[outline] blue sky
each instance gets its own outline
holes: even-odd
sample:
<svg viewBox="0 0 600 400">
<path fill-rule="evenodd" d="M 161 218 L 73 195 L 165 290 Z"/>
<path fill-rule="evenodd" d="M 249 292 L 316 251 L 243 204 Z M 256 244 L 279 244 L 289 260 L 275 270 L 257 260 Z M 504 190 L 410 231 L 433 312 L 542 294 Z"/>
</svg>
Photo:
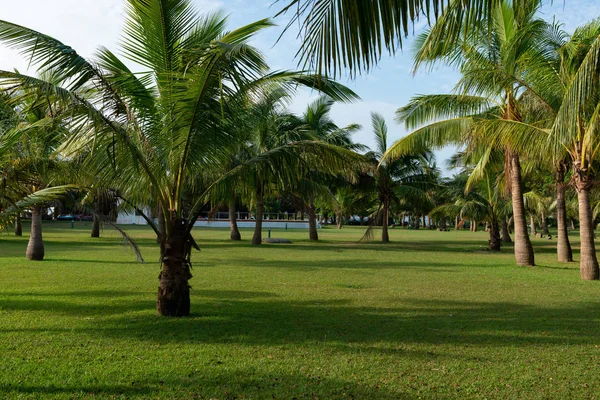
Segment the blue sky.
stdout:
<svg viewBox="0 0 600 400">
<path fill-rule="evenodd" d="M 364 128 L 354 136 L 356 141 L 369 145 L 373 144 L 370 126 L 370 112 L 376 111 L 384 115 L 388 123 L 390 142 L 406 134 L 404 129 L 393 122 L 395 110 L 407 103 L 414 94 L 444 93 L 450 91 L 458 79 L 458 74 L 449 68 L 439 68 L 412 76 L 411 45 L 413 40 L 409 37 L 405 43 L 404 50 L 392 57 L 384 56 L 377 68 L 367 74 L 351 80 L 344 76 L 339 80 L 361 95 L 362 101 L 352 104 L 335 105 L 332 114 L 338 125 L 343 126 L 352 123 L 360 123 Z M 23 0 L 19 2 L 13 1 L 0 7 L 0 19 L 21 24 L 51 35 L 70 45 L 83 55 L 89 57 L 100 44 L 116 51 L 123 19 L 122 0 Z M 229 16 L 230 27 L 234 28 L 267 17 L 273 17 L 287 0 L 283 0 L 273 5 L 273 0 L 193 0 L 199 11 L 221 11 Z M 280 41 L 275 43 L 289 19 L 289 15 L 274 19 L 279 26 L 267 30 L 256 37 L 253 44 L 261 49 L 274 69 L 295 69 L 297 65 L 294 56 L 300 45 L 293 28 L 287 32 Z M 548 0 L 539 13 L 548 20 L 555 18 L 564 23 L 567 31 L 600 16 L 600 0 Z M 0 47 L 0 69 L 12 69 L 16 67 L 22 71 L 27 70 L 27 63 L 16 53 Z M 290 109 L 300 113 L 318 95 L 305 90 L 298 93 Z M 452 148 L 438 152 L 438 165 L 443 166 L 443 161 L 453 152 Z M 415 29 L 416 34 L 425 26 L 423 21 Z"/>
</svg>

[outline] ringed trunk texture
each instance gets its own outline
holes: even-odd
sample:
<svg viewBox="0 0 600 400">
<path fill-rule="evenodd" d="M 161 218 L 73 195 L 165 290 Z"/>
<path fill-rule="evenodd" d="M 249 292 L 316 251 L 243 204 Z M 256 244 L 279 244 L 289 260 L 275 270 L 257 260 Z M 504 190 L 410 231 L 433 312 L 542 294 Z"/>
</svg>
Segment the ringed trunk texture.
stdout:
<svg viewBox="0 0 600 400">
<path fill-rule="evenodd" d="M 31 229 L 30 236 L 28 244 L 26 251 L 26 258 L 29 260 L 39 261 L 43 260 L 45 255 L 44 246 L 42 235 L 42 221 L 39 207 L 32 207 L 32 212 Z"/>
<path fill-rule="evenodd" d="M 318 241 L 317 223 L 316 218 L 317 218 L 315 210 L 315 206 L 311 199 L 307 208 L 307 212 L 309 220 L 309 240 L 314 241 Z"/>
<path fill-rule="evenodd" d="M 21 237 L 22 235 L 22 227 L 21 214 L 19 213 L 16 214 L 15 225 L 15 236 Z"/>
<path fill-rule="evenodd" d="M 230 240 L 235 241 L 240 241 L 241 239 L 241 234 L 238 227 L 237 222 L 236 213 L 235 200 L 231 200 L 229 203 L 229 209 L 230 231 Z"/>
<path fill-rule="evenodd" d="M 591 183 L 587 184 L 587 180 L 577 184 L 579 212 L 580 230 L 580 270 L 581 278 L 585 280 L 596 280 L 600 279 L 600 272 L 595 248 L 593 227 L 592 214 L 590 203 L 589 195 L 591 187 Z"/>
<path fill-rule="evenodd" d="M 389 243 L 389 233 L 388 229 L 389 211 L 389 204 L 386 202 L 384 202 L 383 207 L 383 213 L 382 234 L 382 243 Z"/>
<path fill-rule="evenodd" d="M 161 260 L 162 268 L 159 277 L 159 285 L 156 305 L 157 313 L 162 316 L 181 317 L 190 315 L 190 291 L 189 280 L 192 276 L 190 271 L 191 267 L 190 257 L 191 249 L 191 245 L 186 235 L 186 223 L 181 220 L 175 219 L 168 222 L 170 225 L 166 239 L 161 242 Z"/>
<path fill-rule="evenodd" d="M 490 239 L 489 242 L 489 246 L 490 250 L 495 251 L 500 251 L 501 247 L 501 241 L 499 229 L 499 225 L 497 219 L 494 218 L 491 222 L 489 232 Z"/>
<path fill-rule="evenodd" d="M 522 189 L 521 170 L 519 156 L 513 152 L 510 156 L 510 164 L 511 190 L 513 210 L 514 230 L 514 247 L 516 263 L 521 266 L 533 266 L 535 265 L 533 248 L 528 234 Z"/>
<path fill-rule="evenodd" d="M 94 238 L 99 238 L 100 236 L 100 218 L 98 214 L 94 212 L 93 217 L 93 223 L 91 233 L 91 237 Z"/>
<path fill-rule="evenodd" d="M 512 243 L 512 238 L 511 240 L 509 231 L 508 227 L 508 224 L 505 218 L 502 218 L 501 225 L 501 239 L 503 243 Z"/>
<path fill-rule="evenodd" d="M 162 208 L 159 204 L 158 209 L 157 215 L 158 223 L 158 228 L 160 235 L 159 237 L 157 234 L 157 239 L 156 239 L 158 243 L 161 243 L 161 237 L 165 239 L 167 235 L 166 230 L 166 224 L 165 217 L 162 210 Z"/>
<path fill-rule="evenodd" d="M 572 262 L 573 260 L 572 250 L 568 236 L 567 219 L 565 197 L 566 184 L 564 182 L 564 172 L 560 171 L 563 173 L 557 178 L 556 194 L 557 226 L 558 231 L 557 234 L 557 256 L 559 262 Z"/>
<path fill-rule="evenodd" d="M 259 188 L 256 193 L 256 211 L 255 228 L 252 240 L 252 245 L 260 245 L 262 242 L 262 229 L 263 209 L 264 209 L 262 188 Z"/>
</svg>

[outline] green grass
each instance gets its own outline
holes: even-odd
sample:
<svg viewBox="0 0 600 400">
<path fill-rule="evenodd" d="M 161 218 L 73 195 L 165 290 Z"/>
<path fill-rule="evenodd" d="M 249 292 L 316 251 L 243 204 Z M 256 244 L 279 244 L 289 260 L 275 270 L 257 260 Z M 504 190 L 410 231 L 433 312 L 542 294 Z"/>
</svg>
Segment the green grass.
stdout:
<svg viewBox="0 0 600 400">
<path fill-rule="evenodd" d="M 24 255 L 27 239 L 0 235 L 0 398 L 108 398 L 215 399 L 446 398 L 592 398 L 600 393 L 600 283 L 580 281 L 577 264 L 560 264 L 555 261 L 554 240 L 535 239 L 537 268 L 515 267 L 510 247 L 495 255 L 485 251 L 487 233 L 391 230 L 392 244 L 356 244 L 362 233 L 360 228 L 321 229 L 319 244 L 306 241 L 307 232 L 274 231 L 272 236 L 291 238 L 294 244 L 251 247 L 248 241 L 230 243 L 227 230 L 195 230 L 195 235 L 203 251 L 193 253 L 192 317 L 183 319 L 157 318 L 154 308 L 159 269 L 157 246 L 149 229 L 135 228 L 129 231 L 138 239 L 147 263 L 139 265 L 114 232 L 106 230 L 101 239 L 89 239 L 89 225 L 80 222 L 73 231 L 68 223 L 45 224 L 46 262 L 26 262 Z M 241 231 L 246 240 L 251 232 Z"/>
</svg>

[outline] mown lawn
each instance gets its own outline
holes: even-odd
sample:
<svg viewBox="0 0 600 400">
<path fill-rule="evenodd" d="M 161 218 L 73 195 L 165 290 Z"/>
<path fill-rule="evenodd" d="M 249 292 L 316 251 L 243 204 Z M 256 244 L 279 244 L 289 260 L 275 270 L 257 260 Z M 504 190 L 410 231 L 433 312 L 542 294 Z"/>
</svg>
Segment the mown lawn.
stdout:
<svg viewBox="0 0 600 400">
<path fill-rule="evenodd" d="M 45 223 L 46 262 L 26 262 L 24 255 L 27 239 L 4 234 L 0 240 L 0 398 L 42 398 L 281 399 L 348 398 L 379 399 L 444 398 L 593 398 L 600 393 L 600 282 L 580 282 L 577 264 L 560 264 L 555 261 L 554 240 L 535 239 L 537 268 L 514 267 L 511 247 L 496 255 L 485 251 L 487 233 L 391 230 L 392 245 L 358 244 L 361 228 L 322 229 L 320 243 L 308 243 L 307 232 L 273 232 L 273 236 L 291 238 L 294 245 L 249 246 L 250 231 L 242 231 L 245 241 L 231 244 L 226 230 L 195 230 L 195 236 L 203 251 L 194 253 L 192 317 L 183 319 L 157 318 L 154 305 L 159 270 L 157 246 L 149 229 L 138 228 L 129 230 L 138 240 L 147 263 L 140 265 L 114 232 L 106 229 L 101 239 L 89 239 L 89 224 L 81 222 L 72 230 L 69 223 Z"/>
</svg>

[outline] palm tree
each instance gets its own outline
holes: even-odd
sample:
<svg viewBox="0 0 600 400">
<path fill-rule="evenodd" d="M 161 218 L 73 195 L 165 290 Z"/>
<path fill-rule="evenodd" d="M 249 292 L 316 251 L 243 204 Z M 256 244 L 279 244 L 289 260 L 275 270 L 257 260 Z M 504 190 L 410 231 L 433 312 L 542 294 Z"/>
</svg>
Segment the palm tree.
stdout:
<svg viewBox="0 0 600 400">
<path fill-rule="evenodd" d="M 13 205 L 16 206 L 16 201 L 40 191 L 51 187 L 57 182 L 64 178 L 67 162 L 56 158 L 55 153 L 65 133 L 64 114 L 65 110 L 55 102 L 54 97 L 34 88 L 27 90 L 8 90 L 10 101 L 17 115 L 16 129 L 20 131 L 18 140 L 8 154 L 12 159 L 8 167 L 4 168 L 4 180 L 12 181 L 13 189 Z M 44 259 L 45 252 L 42 231 L 42 203 L 35 203 L 30 206 L 32 216 L 30 236 L 26 252 L 26 256 L 28 260 L 40 261 Z M 16 215 L 20 213 L 22 209 L 16 208 Z M 47 79 L 52 80 L 52 76 L 48 74 Z"/>
<path fill-rule="evenodd" d="M 419 154 L 409 155 L 397 158 L 382 159 L 388 148 L 388 133 L 386 121 L 380 114 L 373 112 L 371 116 L 374 135 L 377 148 L 365 154 L 366 158 L 371 161 L 374 169 L 371 179 L 372 193 L 377 194 L 376 211 L 369 220 L 375 222 L 382 220 L 382 235 L 381 240 L 384 244 L 389 242 L 388 222 L 390 218 L 390 210 L 392 206 L 400 207 L 404 204 L 428 203 L 426 189 L 431 186 L 432 170 L 429 165 L 433 155 L 425 151 Z M 363 239 L 368 239 L 372 233 L 370 228 Z"/>
<path fill-rule="evenodd" d="M 538 88 L 546 90 L 538 99 L 550 98 L 544 102 L 552 112 L 546 124 L 515 124 L 505 123 L 498 127 L 498 134 L 505 142 L 522 147 L 531 153 L 549 154 L 554 161 L 557 191 L 557 213 L 559 229 L 559 242 L 563 238 L 558 247 L 559 260 L 568 262 L 571 258 L 566 229 L 565 178 L 568 166 L 572 165 L 571 181 L 578 194 L 578 202 L 581 246 L 580 271 L 582 279 L 596 280 L 600 278 L 600 272 L 595 251 L 592 214 L 590 200 L 590 191 L 594 183 L 597 142 L 595 131 L 597 122 L 599 85 L 596 78 L 591 78 L 600 64 L 597 59 L 600 55 L 600 21 L 595 21 L 576 30 L 569 41 L 559 40 L 560 46 L 554 50 L 554 62 L 548 62 L 546 68 L 536 64 L 531 77 L 539 82 Z"/>
<path fill-rule="evenodd" d="M 331 109 L 335 102 L 334 100 L 326 96 L 322 96 L 307 106 L 307 108 L 298 120 L 304 130 L 305 128 L 312 139 L 353 151 L 365 150 L 365 146 L 353 142 L 351 135 L 361 128 L 359 124 L 351 124 L 345 127 L 341 128 L 330 118 Z M 300 194 L 306 199 L 306 207 L 309 220 L 309 238 L 312 242 L 318 240 L 316 208 L 315 205 L 315 197 L 320 193 L 327 192 L 331 182 L 326 182 L 330 174 L 317 171 L 311 171 L 307 177 L 309 182 L 305 181 Z"/>
<path fill-rule="evenodd" d="M 57 84 L 11 72 L 0 72 L 5 83 L 23 87 L 33 86 L 54 94 L 70 105 L 72 134 L 61 150 L 65 156 L 82 152 L 92 152 L 88 167 L 97 172 L 98 178 L 110 187 L 131 188 L 145 187 L 144 193 L 153 193 L 165 219 L 165 233 L 161 233 L 152 220 L 146 218 L 160 239 L 162 269 L 160 274 L 156 306 L 158 314 L 169 316 L 187 316 L 190 312 L 191 249 L 198 246 L 190 234 L 206 198 L 199 195 L 192 204 L 184 204 L 186 189 L 195 176 L 221 163 L 228 157 L 229 144 L 239 139 L 221 123 L 235 102 L 249 92 L 269 82 L 290 82 L 314 85 L 321 81 L 321 88 L 333 97 L 348 98 L 346 90 L 329 81 L 325 83 L 313 75 L 285 72 L 269 73 L 263 56 L 247 42 L 258 32 L 272 25 L 267 19 L 225 33 L 226 19 L 217 14 L 199 17 L 189 0 L 160 0 L 149 2 L 127 0 L 126 5 L 126 18 L 121 51 L 127 59 L 144 68 L 143 73 L 134 73 L 110 50 L 101 47 L 93 61 L 86 60 L 70 47 L 51 37 L 12 23 L 0 21 L 0 41 L 31 57 L 32 62 L 44 70 L 59 70 Z"/>
<path fill-rule="evenodd" d="M 431 121 L 437 121 L 415 132 L 422 142 L 430 146 L 442 146 L 449 143 L 455 143 L 475 145 L 474 138 L 485 145 L 491 127 L 501 121 L 511 121 L 518 124 L 531 117 L 522 113 L 524 109 L 522 103 L 541 98 L 523 77 L 528 65 L 546 61 L 543 45 L 549 41 L 548 37 L 551 32 L 547 23 L 534 17 L 539 4 L 538 0 L 524 3 L 503 1 L 492 12 L 489 20 L 492 30 L 474 30 L 454 47 L 449 49 L 435 45 L 438 40 L 443 40 L 444 34 L 435 26 L 420 38 L 420 46 L 416 58 L 416 65 L 442 60 L 459 65 L 463 76 L 456 88 L 458 95 L 419 96 L 397 112 L 399 121 L 405 122 L 409 128 L 419 127 Z M 534 254 L 528 234 L 523 203 L 523 194 L 520 157 L 513 147 L 505 146 L 506 160 L 505 171 L 509 181 L 508 189 L 511 194 L 515 232 L 515 257 L 518 265 L 534 265 Z M 391 154 L 402 152 L 402 147 L 407 146 L 409 141 L 415 141 L 415 137 L 399 142 L 390 149 Z"/>
</svg>

